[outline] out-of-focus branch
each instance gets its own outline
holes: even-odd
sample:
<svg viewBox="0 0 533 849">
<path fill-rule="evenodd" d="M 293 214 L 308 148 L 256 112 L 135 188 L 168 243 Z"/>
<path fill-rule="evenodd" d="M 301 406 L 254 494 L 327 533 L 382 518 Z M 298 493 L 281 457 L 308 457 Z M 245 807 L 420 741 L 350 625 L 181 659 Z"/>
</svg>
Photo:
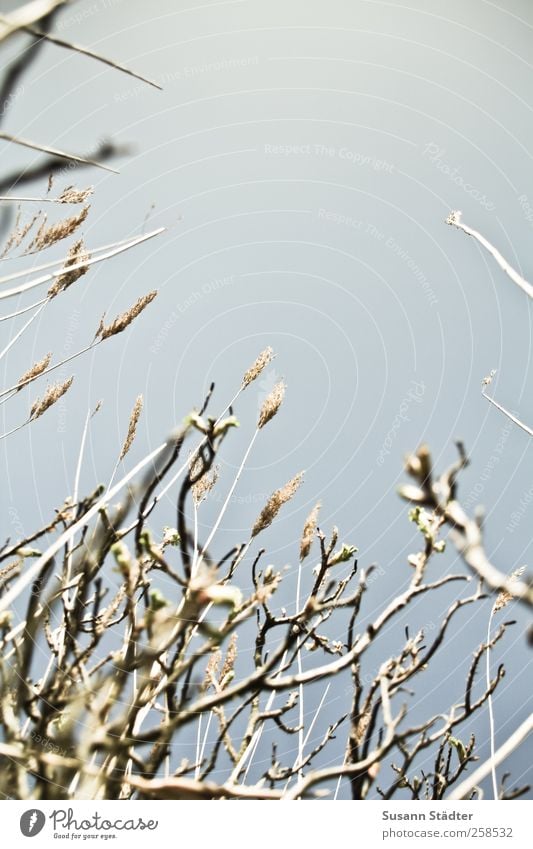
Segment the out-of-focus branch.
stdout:
<svg viewBox="0 0 533 849">
<path fill-rule="evenodd" d="M 48 16 L 57 9 L 70 1 L 68 0 L 32 0 L 7 15 L 0 16 L 0 42 L 26 27 L 34 25 L 44 18 Z"/>
<path fill-rule="evenodd" d="M 97 167 L 115 174 L 118 173 L 116 170 L 96 160 L 70 153 L 39 143 L 6 133 L 2 132 L 0 135 L 0 139 L 10 143 L 12 143 L 45 153 L 55 158 L 63 159 L 78 164 Z"/>
<path fill-rule="evenodd" d="M 184 800 L 217 799 L 264 800 L 279 800 L 283 797 L 280 791 L 270 790 L 256 786 L 244 786 L 236 784 L 217 784 L 217 783 L 184 778 L 175 778 L 147 780 L 133 776 L 129 781 L 131 786 L 142 792 L 146 796 L 169 800 L 174 799 Z"/>
<path fill-rule="evenodd" d="M 30 65 L 38 56 L 45 41 L 42 39 L 29 44 L 27 48 L 19 55 L 15 59 L 6 69 L 0 87 L 0 123 L 7 113 L 10 104 L 16 95 L 16 91 L 15 87 L 18 81 L 28 69 Z M 43 35 L 45 35 L 52 24 L 58 9 L 57 8 L 40 20 Z M 2 16 L 0 16 L 0 23 L 2 20 Z"/>
<path fill-rule="evenodd" d="M 46 157 L 40 164 L 34 166 L 21 168 L 4 176 L 0 177 L 0 192 L 4 193 L 18 186 L 40 179 L 46 179 L 52 174 L 63 173 L 66 168 L 81 167 L 80 163 L 72 160 L 67 167 L 64 160 L 56 156 Z M 115 157 L 125 155 L 131 151 L 127 145 L 117 145 L 111 141 L 105 140 L 98 144 L 94 151 L 86 156 L 88 161 L 95 160 L 101 164 Z"/>
</svg>

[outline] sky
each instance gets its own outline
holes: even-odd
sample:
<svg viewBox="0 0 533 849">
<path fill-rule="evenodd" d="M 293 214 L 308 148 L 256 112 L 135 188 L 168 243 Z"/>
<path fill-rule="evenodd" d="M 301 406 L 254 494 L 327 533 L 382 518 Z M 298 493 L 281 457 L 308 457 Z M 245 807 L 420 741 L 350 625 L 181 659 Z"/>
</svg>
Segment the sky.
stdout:
<svg viewBox="0 0 533 849">
<path fill-rule="evenodd" d="M 531 303 L 474 240 L 444 222 L 451 210 L 461 210 L 464 222 L 483 233 L 525 277 L 532 276 L 530 249 L 533 223 L 531 61 L 533 9 L 527 0 L 424 1 L 332 0 L 197 2 L 178 0 L 80 0 L 58 15 L 54 33 L 119 61 L 163 86 L 161 91 L 86 58 L 48 44 L 12 96 L 2 130 L 87 156 L 107 137 L 129 149 L 111 164 L 121 173 L 65 168 L 56 185 L 96 186 L 84 234 L 90 248 L 165 226 L 165 232 L 147 244 L 99 266 L 43 311 L 25 338 L 4 357 L 0 370 L 6 386 L 49 350 L 61 360 L 90 342 L 103 312 L 112 317 L 153 288 L 159 296 L 132 328 L 59 372 L 76 380 L 63 405 L 1 443 L 3 537 L 43 523 L 72 490 L 85 415 L 103 398 L 102 410 L 92 420 L 80 478 L 85 492 L 111 476 L 136 396 L 142 392 L 146 409 L 124 473 L 200 403 L 212 379 L 216 383 L 212 410 L 224 409 L 256 355 L 269 344 L 277 358 L 238 402 L 239 431 L 228 440 L 222 459 L 219 489 L 200 516 L 200 532 L 206 534 L 242 459 L 262 401 L 281 378 L 288 384 L 284 406 L 255 444 L 225 516 L 218 542 L 221 552 L 246 535 L 269 494 L 302 469 L 306 482 L 266 537 L 269 561 L 286 570 L 286 604 L 294 603 L 298 541 L 306 514 L 319 499 L 324 530 L 336 525 L 342 540 L 357 546 L 360 565 L 379 564 L 367 612 L 375 615 L 411 578 L 406 556 L 418 546 L 417 532 L 396 489 L 405 479 L 403 456 L 426 441 L 440 470 L 456 459 L 455 440 L 463 440 L 472 463 L 461 477 L 459 494 L 470 513 L 484 505 L 487 551 L 506 574 L 530 560 L 533 493 L 530 438 L 481 397 L 481 380 L 494 368 L 493 397 L 532 426 Z M 525 614 L 513 608 L 517 623 L 494 652 L 494 663 L 505 662 L 508 674 L 494 699 L 498 745 L 527 716 Z M 484 638 L 491 601 L 475 612 L 464 612 L 416 709 L 435 710 L 445 692 L 460 692 L 466 660 Z M 405 623 L 436 627 L 456 591 L 416 604 Z M 1 408 L 2 433 L 23 420 L 37 387 Z M 39 162 L 39 155 L 1 143 L 2 172 Z M 432 566 L 431 578 L 464 568 L 450 547 Z M 339 684 L 325 699 L 325 724 L 341 712 L 345 689 Z M 529 757 L 519 753 L 510 762 L 516 782 L 526 781 Z M 482 756 L 487 756 L 487 715 L 474 722 Z M 21 319 L 1 328 L 1 348 L 21 325 Z M 171 498 L 162 505 L 160 522 L 174 522 Z M 397 630 L 384 637 L 384 650 L 397 644 Z M 42 181 L 23 189 L 42 195 Z"/>
</svg>

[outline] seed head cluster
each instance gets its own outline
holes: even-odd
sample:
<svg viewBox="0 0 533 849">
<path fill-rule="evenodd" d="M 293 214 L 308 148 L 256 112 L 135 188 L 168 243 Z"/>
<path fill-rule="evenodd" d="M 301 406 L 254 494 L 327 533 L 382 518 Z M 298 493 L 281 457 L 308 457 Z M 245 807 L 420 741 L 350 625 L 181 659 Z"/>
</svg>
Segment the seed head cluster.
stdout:
<svg viewBox="0 0 533 849">
<path fill-rule="evenodd" d="M 272 361 L 274 354 L 271 347 L 266 347 L 259 355 L 251 367 L 244 374 L 242 382 L 242 388 L 246 388 L 251 383 L 259 376 L 267 365 Z"/>
<path fill-rule="evenodd" d="M 252 537 L 256 536 L 262 531 L 269 527 L 279 512 L 282 506 L 292 498 L 301 484 L 303 479 L 303 472 L 300 472 L 286 484 L 272 494 L 261 512 L 254 525 L 252 531 Z"/>
<path fill-rule="evenodd" d="M 300 560 L 303 561 L 309 554 L 316 530 L 319 510 L 321 505 L 317 503 L 308 516 L 305 522 L 300 542 Z"/>
<path fill-rule="evenodd" d="M 274 387 L 270 394 L 268 395 L 263 404 L 260 411 L 257 424 L 258 429 L 262 429 L 277 413 L 283 401 L 286 388 L 285 382 L 279 381 Z"/>
<path fill-rule="evenodd" d="M 157 291 L 153 291 L 138 299 L 134 305 L 127 311 L 118 316 L 110 325 L 104 325 L 102 318 L 95 338 L 99 337 L 104 340 L 120 333 L 128 327 L 134 320 L 154 299 L 157 295 Z"/>
<path fill-rule="evenodd" d="M 50 363 L 52 355 L 50 351 L 41 360 L 37 362 L 20 377 L 18 383 L 17 391 L 19 391 L 26 385 L 35 379 L 46 370 Z"/>
<path fill-rule="evenodd" d="M 30 415 L 30 420 L 36 420 L 41 416 L 65 394 L 73 383 L 73 375 L 65 381 L 49 386 L 42 398 L 35 401 L 31 408 Z"/>
</svg>

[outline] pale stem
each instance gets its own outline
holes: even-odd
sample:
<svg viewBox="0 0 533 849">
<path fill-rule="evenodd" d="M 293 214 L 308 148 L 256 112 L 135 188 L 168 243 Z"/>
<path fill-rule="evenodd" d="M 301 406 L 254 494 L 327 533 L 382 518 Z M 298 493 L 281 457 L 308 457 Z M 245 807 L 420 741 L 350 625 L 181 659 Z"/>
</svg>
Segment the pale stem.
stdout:
<svg viewBox="0 0 533 849">
<path fill-rule="evenodd" d="M 0 361 L 4 357 L 25 331 L 43 310 L 46 304 L 46 300 L 35 312 L 21 328 L 9 342 L 6 346 L 0 353 Z"/>
<path fill-rule="evenodd" d="M 490 733 L 490 750 L 491 756 L 490 758 L 492 766 L 491 770 L 494 801 L 499 799 L 497 783 L 496 766 L 494 761 L 495 753 L 495 729 L 492 694 L 490 690 L 491 685 L 490 672 L 490 638 L 491 628 L 494 612 L 494 605 L 490 614 L 487 631 L 486 671 L 486 685 L 488 693 L 488 705 Z"/>
<path fill-rule="evenodd" d="M 228 783 L 234 783 L 238 778 L 240 772 L 247 760 L 249 761 L 243 778 L 243 783 L 245 782 L 257 747 L 263 731 L 264 721 L 262 721 L 257 729 L 256 728 L 248 745 L 235 766 L 228 780 Z M 270 694 L 265 707 L 265 711 L 269 711 L 272 707 L 277 692 L 273 689 Z M 277 675 L 280 674 L 284 666 L 287 654 L 286 650 L 281 659 Z"/>
<path fill-rule="evenodd" d="M 226 498 L 218 516 L 198 558 L 198 566 L 200 565 L 202 558 L 205 554 L 217 531 L 223 518 L 244 468 L 259 432 L 259 429 L 256 429 L 248 446 Z"/>
<path fill-rule="evenodd" d="M 486 394 L 486 393 L 483 389 L 482 394 L 489 402 L 503 413 L 520 428 L 525 431 L 528 435 L 533 436 L 533 430 L 526 425 L 493 398 Z"/>
<path fill-rule="evenodd" d="M 15 318 L 26 313 L 27 312 L 48 302 L 49 298 L 47 297 L 22 308 L 14 312 L 0 317 L 0 322 Z"/>
<path fill-rule="evenodd" d="M 100 344 L 103 340 L 99 339 L 92 342 L 89 345 L 59 362 L 50 366 L 41 372 L 37 377 L 39 378 L 48 374 L 78 357 L 86 353 Z M 14 393 L 36 379 L 34 378 L 30 377 L 0 392 L 0 398 L 5 398 L 5 396 L 10 396 L 3 401 L 0 401 L 0 404 L 4 403 L 12 397 L 11 393 Z"/>
<path fill-rule="evenodd" d="M 64 271 L 64 265 L 71 258 L 68 256 L 64 256 L 39 265 L 33 266 L 29 269 L 24 269 L 5 276 L 0 278 L 0 284 L 8 282 L 27 276 L 31 273 L 35 273 L 41 271 L 57 266 L 61 266 Z M 91 258 L 103 251 L 130 244 L 132 237 L 130 237 L 90 249 Z M 35 255 L 32 253 L 24 253 L 16 257 L 8 256 L 0 257 L 0 263 L 20 259 L 26 256 Z"/>
<path fill-rule="evenodd" d="M 195 775 L 195 779 L 198 780 L 200 773 L 200 766 L 201 736 L 202 722 L 203 714 L 200 714 L 198 721 L 198 725 L 196 739 L 196 760 Z"/>
</svg>

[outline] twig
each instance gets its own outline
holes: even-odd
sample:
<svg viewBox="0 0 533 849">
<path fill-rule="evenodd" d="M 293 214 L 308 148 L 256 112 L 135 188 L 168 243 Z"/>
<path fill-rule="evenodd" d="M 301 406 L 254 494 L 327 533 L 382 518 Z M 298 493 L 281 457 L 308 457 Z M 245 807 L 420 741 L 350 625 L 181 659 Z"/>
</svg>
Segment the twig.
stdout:
<svg viewBox="0 0 533 849">
<path fill-rule="evenodd" d="M 533 286 L 520 275 L 505 259 L 502 255 L 487 239 L 474 229 L 464 224 L 461 220 L 461 211 L 454 211 L 449 216 L 446 223 L 461 230 L 479 242 L 493 257 L 502 270 L 508 275 L 513 282 L 517 285 L 531 298 L 533 298 Z"/>
<path fill-rule="evenodd" d="M 533 714 L 530 714 L 515 731 L 490 758 L 481 765 L 446 798 L 451 801 L 463 799 L 468 796 L 483 779 L 491 773 L 492 769 L 496 767 L 510 755 L 520 744 L 526 740 L 529 734 L 533 729 Z"/>
</svg>

